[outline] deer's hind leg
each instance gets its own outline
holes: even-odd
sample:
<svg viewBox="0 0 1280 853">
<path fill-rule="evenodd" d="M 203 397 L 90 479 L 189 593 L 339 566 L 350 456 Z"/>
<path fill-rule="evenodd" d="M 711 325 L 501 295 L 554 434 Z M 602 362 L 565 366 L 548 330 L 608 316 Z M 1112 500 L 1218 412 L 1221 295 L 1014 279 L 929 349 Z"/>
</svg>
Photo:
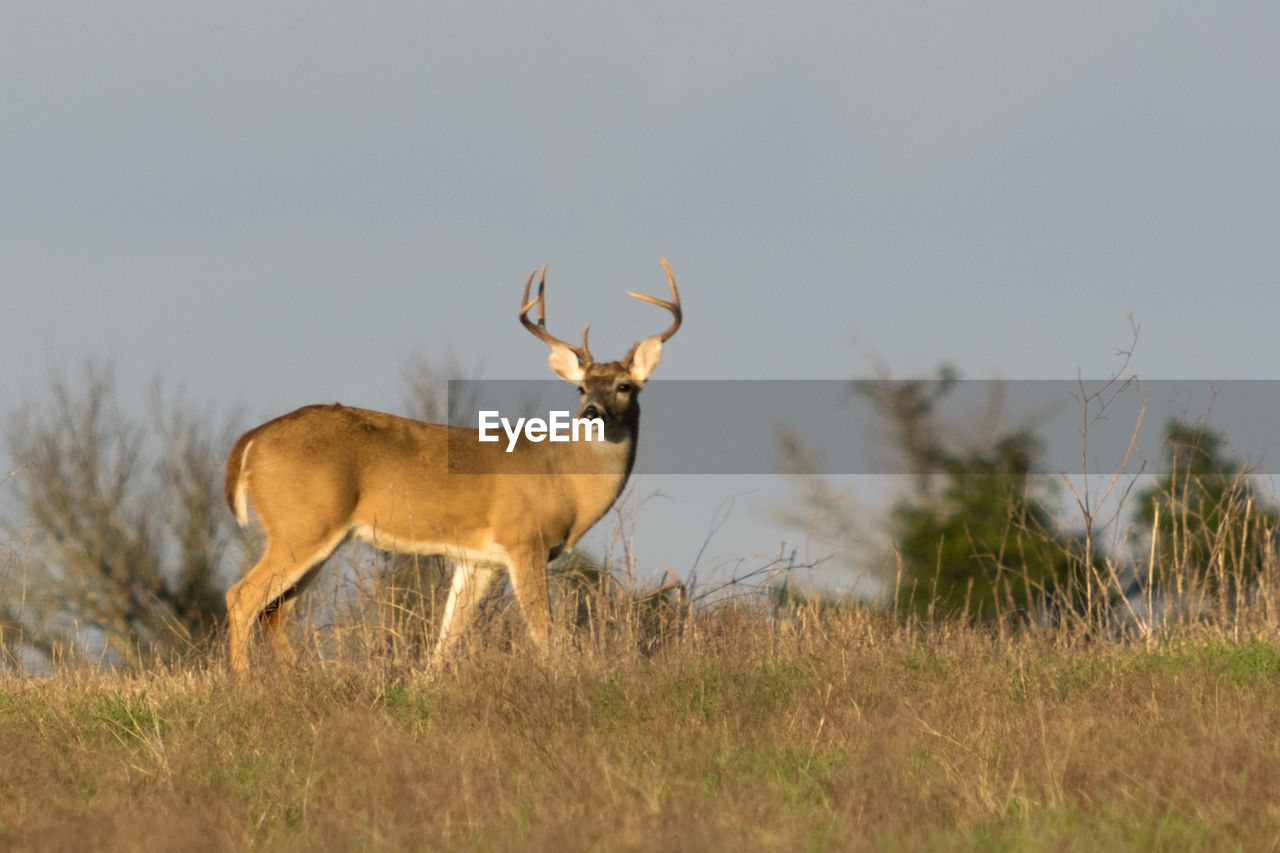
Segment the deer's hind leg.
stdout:
<svg viewBox="0 0 1280 853">
<path fill-rule="evenodd" d="M 297 598 L 323 561 L 341 544 L 345 534 L 302 548 L 270 541 L 262 558 L 241 580 L 231 587 L 226 596 L 229 632 L 230 661 L 233 672 L 240 676 L 247 672 L 252 631 L 255 621 L 259 623 L 277 661 L 282 664 L 291 665 L 296 663 L 297 658 L 284 630 L 288 614 Z"/>
</svg>

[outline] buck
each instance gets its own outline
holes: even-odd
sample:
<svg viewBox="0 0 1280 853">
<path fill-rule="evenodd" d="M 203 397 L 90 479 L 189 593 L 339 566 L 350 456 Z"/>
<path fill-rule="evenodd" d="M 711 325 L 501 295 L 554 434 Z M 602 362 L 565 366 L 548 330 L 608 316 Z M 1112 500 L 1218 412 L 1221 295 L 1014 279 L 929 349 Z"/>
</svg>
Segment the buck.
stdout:
<svg viewBox="0 0 1280 853">
<path fill-rule="evenodd" d="M 533 643 L 545 655 L 550 647 L 550 615 L 546 571 L 548 562 L 575 543 L 615 503 L 634 465 L 639 419 L 638 393 L 659 363 L 663 346 L 683 322 L 680 298 L 669 264 L 663 259 L 672 301 L 630 292 L 630 296 L 666 308 L 675 318 L 667 330 L 638 342 L 617 362 L 596 363 L 588 348 L 588 325 L 580 347 L 550 335 L 545 326 L 545 265 L 533 300 L 528 297 L 536 270 L 526 282 L 519 319 L 525 328 L 550 347 L 549 363 L 554 374 L 577 387 L 580 397 L 576 418 L 604 420 L 603 441 L 520 443 L 510 452 L 500 443 L 479 442 L 479 432 L 335 404 L 307 406 L 253 428 L 238 439 L 228 459 L 224 495 L 242 527 L 248 524 L 251 504 L 268 539 L 261 559 L 226 593 L 231 669 L 241 675 L 249 669 L 252 632 L 257 622 L 277 661 L 292 665 L 297 659 L 284 629 L 289 610 L 324 562 L 348 538 L 391 551 L 443 556 L 456 564 L 432 661 L 443 661 L 469 626 L 496 570 L 507 572 Z M 528 316 L 535 303 L 539 311 L 536 325 Z"/>
</svg>

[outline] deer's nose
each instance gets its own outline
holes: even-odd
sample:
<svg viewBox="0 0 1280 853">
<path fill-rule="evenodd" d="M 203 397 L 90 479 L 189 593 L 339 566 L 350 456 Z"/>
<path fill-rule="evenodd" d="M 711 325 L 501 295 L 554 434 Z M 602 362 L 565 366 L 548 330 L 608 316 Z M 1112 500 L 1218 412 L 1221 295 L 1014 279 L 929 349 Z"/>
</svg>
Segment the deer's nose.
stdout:
<svg viewBox="0 0 1280 853">
<path fill-rule="evenodd" d="M 582 411 L 581 418 L 588 419 L 603 418 L 603 412 L 594 402 L 586 406 Z"/>
</svg>

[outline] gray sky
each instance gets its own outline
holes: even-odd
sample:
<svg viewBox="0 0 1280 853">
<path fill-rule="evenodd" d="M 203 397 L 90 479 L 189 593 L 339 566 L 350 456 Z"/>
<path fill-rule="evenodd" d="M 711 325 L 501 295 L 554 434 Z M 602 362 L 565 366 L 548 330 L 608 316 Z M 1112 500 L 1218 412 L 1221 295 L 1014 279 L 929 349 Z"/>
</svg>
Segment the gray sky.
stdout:
<svg viewBox="0 0 1280 853">
<path fill-rule="evenodd" d="M 870 373 L 869 348 L 901 375 L 926 372 L 947 359 L 973 377 L 1060 378 L 1110 373 L 1133 316 L 1143 329 L 1132 367 L 1144 378 L 1279 378 L 1273 350 L 1280 246 L 1280 5 L 1272 3 L 681 3 L 636 4 L 9 3 L 0 32 L 0 352 L 5 368 L 0 411 L 11 411 L 85 356 L 114 359 L 123 396 L 140 405 L 155 374 L 220 407 L 243 403 L 255 421 L 319 400 L 395 410 L 407 359 L 451 352 L 486 378 L 545 377 L 545 350 L 514 319 L 525 275 L 549 261 L 549 325 L 566 338 L 591 321 L 593 352 L 610 358 L 666 323 L 665 314 L 624 296 L 625 289 L 663 293 L 659 255 L 667 255 L 682 286 L 687 322 L 667 347 L 659 378 L 837 378 Z M 730 480 L 698 488 L 678 480 L 641 483 L 671 496 L 642 510 L 637 542 L 653 540 L 651 561 L 688 565 L 725 496 L 756 489 Z M 780 535 L 745 498 L 712 550 L 728 555 L 770 550 Z"/>
</svg>

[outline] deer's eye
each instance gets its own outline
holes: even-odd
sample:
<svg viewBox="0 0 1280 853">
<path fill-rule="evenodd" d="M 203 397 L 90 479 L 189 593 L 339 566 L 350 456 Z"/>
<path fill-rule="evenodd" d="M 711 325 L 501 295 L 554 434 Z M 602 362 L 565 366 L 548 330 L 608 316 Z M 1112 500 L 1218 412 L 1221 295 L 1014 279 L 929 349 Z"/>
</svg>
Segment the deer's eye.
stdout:
<svg viewBox="0 0 1280 853">
<path fill-rule="evenodd" d="M 580 395 L 586 394 L 585 393 L 585 387 L 580 385 L 581 386 L 577 386 L 577 390 Z"/>
<path fill-rule="evenodd" d="M 622 383 L 617 386 L 616 390 L 620 393 L 630 393 L 633 389 L 633 385 L 626 383 Z"/>
</svg>

